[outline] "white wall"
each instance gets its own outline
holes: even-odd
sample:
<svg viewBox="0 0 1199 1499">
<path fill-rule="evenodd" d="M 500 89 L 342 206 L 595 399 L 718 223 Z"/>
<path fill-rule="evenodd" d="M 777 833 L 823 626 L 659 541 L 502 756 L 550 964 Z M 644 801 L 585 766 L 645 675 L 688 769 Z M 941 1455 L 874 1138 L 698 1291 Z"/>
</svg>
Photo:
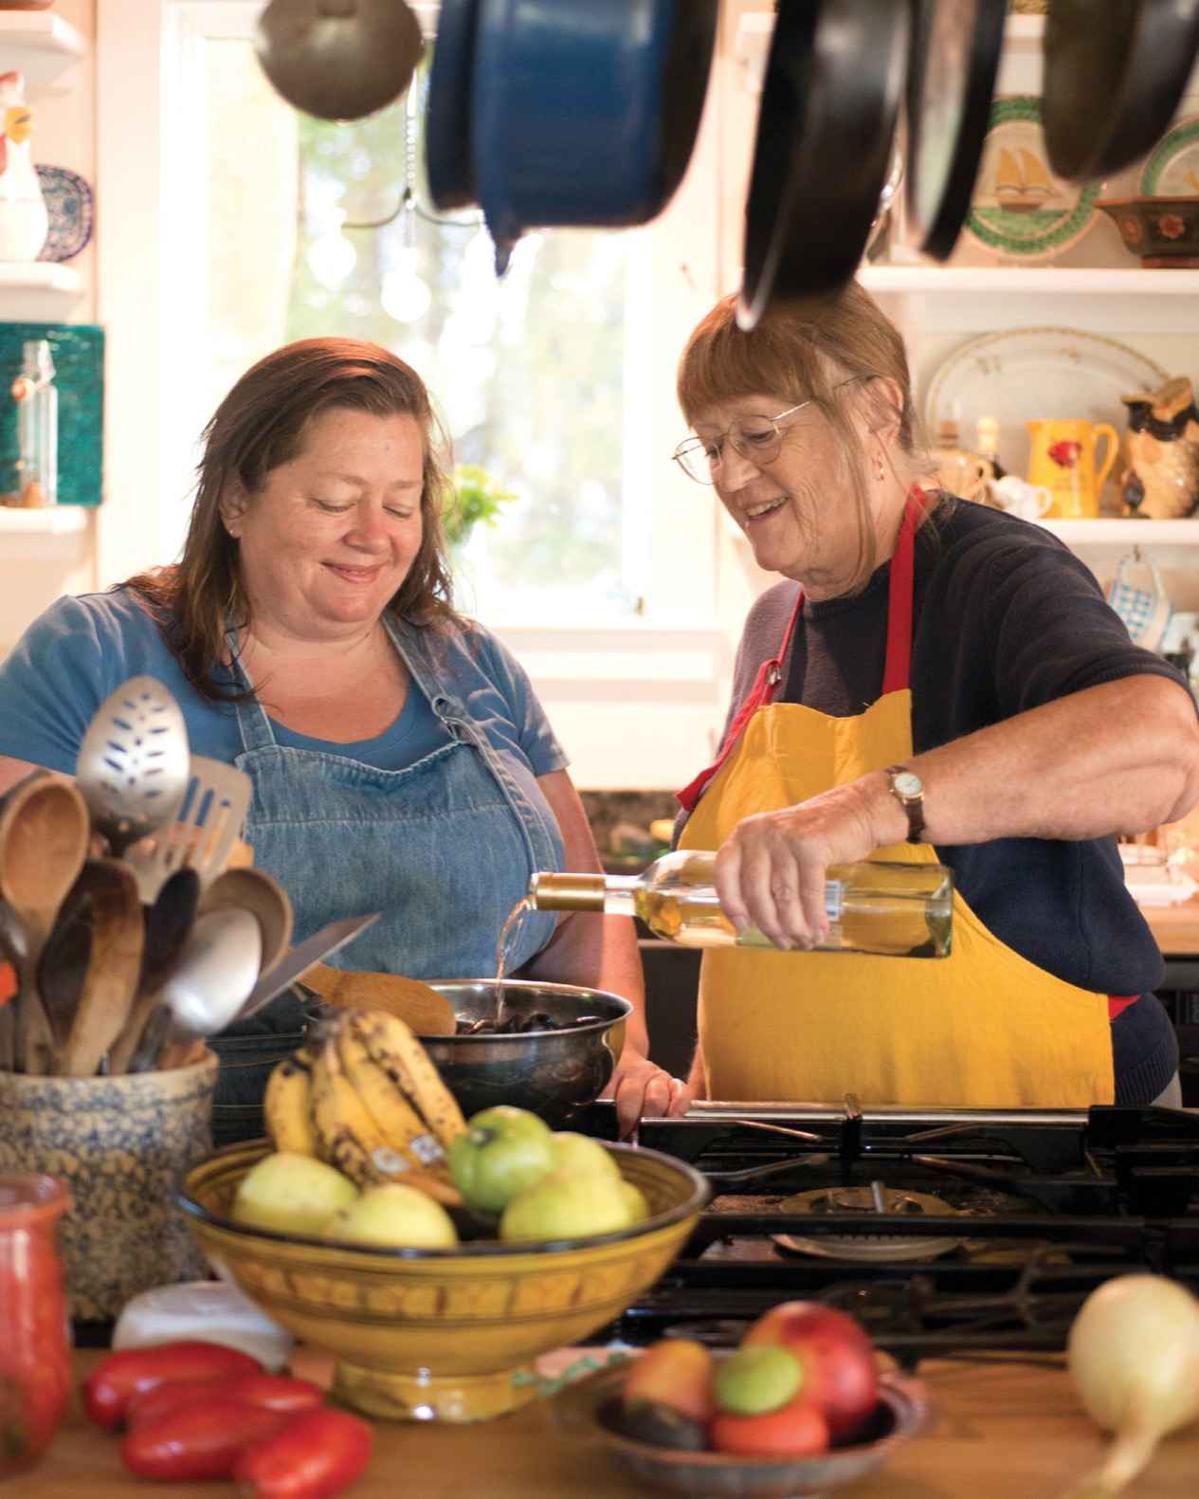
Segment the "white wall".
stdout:
<svg viewBox="0 0 1199 1499">
<path fill-rule="evenodd" d="M 26 624 L 60 594 L 84 592 L 94 585 L 94 519 L 89 517 L 86 530 L 58 536 L 0 530 L 0 656 L 19 636 Z M 94 62 L 90 55 L 71 65 L 49 89 L 28 89 L 27 100 L 33 110 L 33 157 L 36 162 L 62 166 L 78 172 L 94 187 L 96 180 L 94 141 Z M 95 320 L 94 273 L 96 251 L 94 242 L 69 264 L 82 273 L 86 290 L 74 299 L 27 293 L 0 295 L 0 321 L 86 322 Z M 54 10 L 91 41 L 95 30 L 94 0 L 58 0 Z M 0 54 L 0 71 L 7 65 Z"/>
</svg>

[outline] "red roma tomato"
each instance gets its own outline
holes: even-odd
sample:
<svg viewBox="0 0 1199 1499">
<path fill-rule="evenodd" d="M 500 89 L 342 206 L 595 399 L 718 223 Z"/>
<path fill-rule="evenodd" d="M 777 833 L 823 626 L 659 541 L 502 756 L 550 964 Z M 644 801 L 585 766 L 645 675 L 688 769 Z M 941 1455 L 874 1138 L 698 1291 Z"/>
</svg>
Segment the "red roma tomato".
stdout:
<svg viewBox="0 0 1199 1499">
<path fill-rule="evenodd" d="M 321 1387 L 309 1381 L 264 1373 L 244 1375 L 227 1380 L 192 1380 L 164 1383 L 135 1394 L 126 1407 L 125 1420 L 128 1428 L 136 1428 L 193 1402 L 217 1396 L 266 1409 L 292 1414 L 315 1408 L 323 1403 L 326 1394 Z"/>
<path fill-rule="evenodd" d="M 247 1448 L 278 1433 L 294 1416 L 211 1395 L 205 1399 L 172 1411 L 129 1432 L 122 1442 L 121 1457 L 127 1468 L 138 1477 L 162 1481 L 212 1480 L 232 1477 L 236 1463 Z"/>
<path fill-rule="evenodd" d="M 830 1441 L 828 1424 L 818 1408 L 800 1396 L 774 1412 L 747 1417 L 718 1412 L 710 1427 L 712 1443 L 717 1451 L 730 1455 L 778 1458 L 810 1456 L 826 1451 Z"/>
<path fill-rule="evenodd" d="M 245 1499 L 331 1499 L 352 1484 L 366 1470 L 373 1444 L 373 1433 L 369 1423 L 342 1411 L 325 1407 L 291 1418 L 283 1431 L 246 1451 L 235 1466 L 234 1476 Z"/>
<path fill-rule="evenodd" d="M 88 1418 L 107 1429 L 115 1429 L 123 1420 L 127 1406 L 134 1394 L 166 1382 L 223 1379 L 262 1372 L 261 1365 L 246 1353 L 197 1339 L 121 1351 L 109 1355 L 93 1370 L 84 1387 L 84 1403 Z"/>
</svg>

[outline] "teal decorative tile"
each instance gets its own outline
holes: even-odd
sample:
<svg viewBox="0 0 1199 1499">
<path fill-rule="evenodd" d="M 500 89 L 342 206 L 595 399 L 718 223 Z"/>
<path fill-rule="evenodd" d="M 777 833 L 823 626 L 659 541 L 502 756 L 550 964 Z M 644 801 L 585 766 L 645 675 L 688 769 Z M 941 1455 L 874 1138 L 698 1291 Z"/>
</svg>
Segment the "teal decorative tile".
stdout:
<svg viewBox="0 0 1199 1499">
<path fill-rule="evenodd" d="M 97 506 L 102 499 L 102 453 L 104 329 L 93 325 L 62 325 L 43 323 L 0 323 L 0 492 L 9 493 L 19 489 L 16 466 L 18 455 L 16 404 L 9 394 L 13 380 L 21 373 L 24 342 L 39 339 L 48 339 L 56 371 L 55 382 L 58 389 L 58 503 Z"/>
</svg>

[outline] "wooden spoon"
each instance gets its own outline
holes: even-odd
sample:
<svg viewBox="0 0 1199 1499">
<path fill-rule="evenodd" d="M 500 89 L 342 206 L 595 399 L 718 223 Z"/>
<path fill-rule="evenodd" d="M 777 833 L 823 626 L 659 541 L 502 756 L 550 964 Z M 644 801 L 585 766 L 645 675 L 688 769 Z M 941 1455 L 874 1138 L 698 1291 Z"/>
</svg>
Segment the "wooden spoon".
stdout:
<svg viewBox="0 0 1199 1499">
<path fill-rule="evenodd" d="M 85 870 L 91 909 L 91 937 L 89 957 L 58 1070 L 63 1076 L 93 1077 L 127 1023 L 141 971 L 144 942 L 144 916 L 134 873 L 120 860 L 102 859 L 89 861 Z"/>
<path fill-rule="evenodd" d="M 178 962 L 197 914 L 200 895 L 200 879 L 194 868 L 186 867 L 175 871 L 162 886 L 152 904 L 145 907 L 145 933 L 143 954 L 135 1000 L 126 1023 L 109 1053 L 109 1070 L 113 1075 L 126 1072 L 147 1027 L 162 1003 L 161 989 Z"/>
<path fill-rule="evenodd" d="M 87 806 L 75 783 L 47 772 L 34 772 L 11 790 L 0 810 L 0 898 L 7 902 L 26 933 L 26 957 L 21 970 L 21 992 L 17 1001 L 17 1059 L 27 1072 L 49 1074 L 54 1068 L 54 1046 L 50 1025 L 34 983 L 37 963 L 60 907 L 77 878 L 86 857 L 90 833 Z"/>
<path fill-rule="evenodd" d="M 27 959 L 27 941 L 25 928 L 8 905 L 0 900 L 0 961 L 0 971 L 5 975 L 0 984 L 5 996 L 0 1012 L 0 1070 L 13 1071 L 17 1062 L 15 1017 L 22 973 Z"/>
<path fill-rule="evenodd" d="M 259 923 L 262 935 L 262 952 L 260 972 L 265 975 L 274 967 L 290 944 L 293 925 L 293 913 L 288 895 L 275 879 L 264 871 L 253 867 L 230 868 L 216 878 L 203 894 L 200 907 L 202 914 L 215 909 L 241 908 L 250 911 Z"/>
<path fill-rule="evenodd" d="M 455 1013 L 448 1000 L 425 982 L 399 975 L 377 972 L 356 972 L 339 970 L 319 963 L 305 973 L 302 982 L 327 1002 L 340 1007 L 385 1010 L 405 1021 L 418 1037 L 450 1036 L 455 1034 L 457 1025 Z"/>
</svg>

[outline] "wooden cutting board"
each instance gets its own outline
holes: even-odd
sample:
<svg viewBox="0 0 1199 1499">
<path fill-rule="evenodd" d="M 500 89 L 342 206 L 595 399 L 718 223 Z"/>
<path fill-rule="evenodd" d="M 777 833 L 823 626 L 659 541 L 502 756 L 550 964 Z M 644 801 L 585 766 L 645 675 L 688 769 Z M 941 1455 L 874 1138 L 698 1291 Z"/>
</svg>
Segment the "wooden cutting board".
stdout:
<svg viewBox="0 0 1199 1499">
<path fill-rule="evenodd" d="M 1040 1364 L 932 1362 L 920 1368 L 936 1412 L 932 1431 L 900 1450 L 880 1473 L 844 1491 L 848 1499 L 1057 1499 L 1099 1457 L 1103 1440 L 1079 1408 L 1060 1360 Z M 350 1492 L 351 1499 L 393 1499 L 401 1490 L 420 1499 L 650 1499 L 643 1487 L 612 1464 L 606 1453 L 565 1436 L 554 1415 L 552 1400 L 540 1400 L 507 1417 L 478 1425 L 437 1427 L 376 1423 L 376 1451 L 369 1471 Z M 14 1499 L 212 1499 L 235 1499 L 233 1484 L 140 1484 L 120 1465 L 117 1440 L 86 1424 L 76 1407 L 39 1468 L 7 1485 Z M 1129 1489 L 1130 1499 L 1193 1499 L 1199 1489 L 1199 1428 L 1194 1427 L 1165 1441 L 1147 1473 Z M 327 1359 L 301 1351 L 294 1360 L 295 1373 L 327 1383 L 330 1367 Z M 81 1378 L 101 1355 L 85 1351 L 75 1356 Z"/>
</svg>

